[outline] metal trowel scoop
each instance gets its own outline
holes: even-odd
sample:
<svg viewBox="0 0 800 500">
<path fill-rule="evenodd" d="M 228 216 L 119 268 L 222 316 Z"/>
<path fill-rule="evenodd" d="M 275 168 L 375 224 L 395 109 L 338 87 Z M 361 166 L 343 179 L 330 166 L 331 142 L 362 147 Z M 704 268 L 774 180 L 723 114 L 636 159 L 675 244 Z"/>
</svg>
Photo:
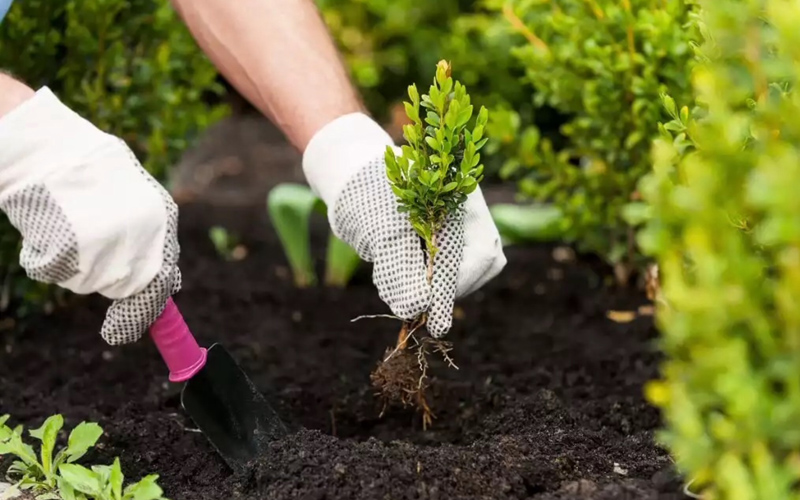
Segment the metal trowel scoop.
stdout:
<svg viewBox="0 0 800 500">
<path fill-rule="evenodd" d="M 236 471 L 245 470 L 249 462 L 265 453 L 268 443 L 289 434 L 287 428 L 263 396 L 226 350 L 220 344 L 214 344 L 208 349 L 200 348 L 171 297 L 163 313 L 150 328 L 150 334 L 170 371 L 169 380 L 175 383 L 186 382 L 181 393 L 181 404 L 190 417 L 230 467 Z"/>
</svg>

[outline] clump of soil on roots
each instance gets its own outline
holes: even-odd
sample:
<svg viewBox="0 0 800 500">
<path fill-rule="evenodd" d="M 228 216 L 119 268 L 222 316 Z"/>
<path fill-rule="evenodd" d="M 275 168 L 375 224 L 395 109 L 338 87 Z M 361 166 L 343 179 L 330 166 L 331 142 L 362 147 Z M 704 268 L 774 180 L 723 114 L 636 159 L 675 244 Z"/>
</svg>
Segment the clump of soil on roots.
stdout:
<svg viewBox="0 0 800 500">
<path fill-rule="evenodd" d="M 430 384 L 428 376 L 429 364 L 428 357 L 432 351 L 440 354 L 451 368 L 458 368 L 448 353 L 452 350 L 451 343 L 425 336 L 420 336 L 417 332 L 424 326 L 425 318 L 417 322 L 404 322 L 398 337 L 397 346 L 387 349 L 382 360 L 371 374 L 370 379 L 383 403 L 382 417 L 389 405 L 398 405 L 404 407 L 414 407 L 422 416 L 423 430 L 429 428 L 435 416 L 430 406 L 427 391 Z"/>
</svg>

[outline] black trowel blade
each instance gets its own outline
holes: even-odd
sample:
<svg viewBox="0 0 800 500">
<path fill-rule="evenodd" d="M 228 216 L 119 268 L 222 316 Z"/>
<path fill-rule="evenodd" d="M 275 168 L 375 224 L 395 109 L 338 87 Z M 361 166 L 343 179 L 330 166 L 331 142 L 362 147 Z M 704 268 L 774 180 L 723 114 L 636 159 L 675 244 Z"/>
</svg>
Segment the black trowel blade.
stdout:
<svg viewBox="0 0 800 500">
<path fill-rule="evenodd" d="M 205 367 L 188 381 L 182 390 L 181 402 L 184 409 L 230 467 L 236 471 L 244 470 L 251 461 L 264 454 L 269 443 L 288 434 L 288 430 L 275 411 L 232 357 L 220 344 L 214 344 L 208 350 Z"/>
</svg>

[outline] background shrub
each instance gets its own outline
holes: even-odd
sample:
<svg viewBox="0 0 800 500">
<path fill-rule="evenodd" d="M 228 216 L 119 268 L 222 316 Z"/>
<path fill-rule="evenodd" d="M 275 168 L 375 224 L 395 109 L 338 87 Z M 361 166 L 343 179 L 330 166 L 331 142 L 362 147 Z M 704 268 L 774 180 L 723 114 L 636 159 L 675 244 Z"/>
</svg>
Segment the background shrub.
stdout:
<svg viewBox="0 0 800 500">
<path fill-rule="evenodd" d="M 636 184 L 651 168 L 649 153 L 652 140 L 658 136 L 658 124 L 665 116 L 659 95 L 668 91 L 680 100 L 686 100 L 690 94 L 688 65 L 692 57 L 690 43 L 693 33 L 685 27 L 696 7 L 690 0 L 554 0 L 550 2 L 533 2 L 529 0 L 497 0 L 491 5 L 519 35 L 520 44 L 511 53 L 525 68 L 525 82 L 531 85 L 534 114 L 556 112 L 564 121 L 558 130 L 543 130 L 517 113 L 513 104 L 506 106 L 505 114 L 496 114 L 492 134 L 503 139 L 497 147 L 506 160 L 502 172 L 505 178 L 521 177 L 520 192 L 528 200 L 551 203 L 562 212 L 560 231 L 566 241 L 576 243 L 580 250 L 599 254 L 616 267 L 618 280 L 624 282 L 640 261 L 633 224 L 625 218 L 626 206 L 637 199 Z"/>
<path fill-rule="evenodd" d="M 135 152 L 148 170 L 161 180 L 195 135 L 228 112 L 224 105 L 207 105 L 208 101 L 218 100 L 223 91 L 215 70 L 196 45 L 188 31 L 168 3 L 156 0 L 70 0 L 54 2 L 47 0 L 26 0 L 15 2 L 0 27 L 0 66 L 35 88 L 47 85 L 71 108 L 105 131 L 122 137 Z M 0 226 L 0 312 L 17 305 L 16 313 L 22 314 L 47 302 L 51 297 L 47 288 L 24 279 L 18 265 L 19 235 L 3 216 Z"/>
<path fill-rule="evenodd" d="M 800 415 L 800 202 L 795 189 L 800 183 L 800 101 L 795 91 L 800 60 L 800 6 L 796 2 L 748 0 L 704 0 L 700 29 L 705 35 L 693 81 L 698 107 L 693 114 L 688 107 L 664 126 L 664 138 L 656 141 L 654 172 L 642 181 L 642 195 L 652 206 L 651 217 L 640 237 L 641 248 L 658 259 L 663 301 L 657 317 L 662 333 L 661 345 L 668 356 L 661 379 L 648 387 L 648 398 L 664 411 L 668 429 L 661 435 L 696 492 L 702 490 L 706 498 L 775 499 L 797 498 L 800 491 L 800 434 L 797 427 Z"/>
<path fill-rule="evenodd" d="M 407 98 L 407 81 L 427 82 L 433 80 L 433 67 L 443 58 L 450 61 L 460 80 L 468 89 L 476 106 L 486 106 L 494 110 L 490 115 L 510 109 L 529 122 L 533 121 L 533 103 L 529 86 L 522 81 L 523 67 L 512 54 L 512 49 L 517 42 L 517 34 L 495 10 L 496 0 L 443 0 L 431 2 L 407 0 L 316 0 L 331 32 L 370 111 L 381 120 L 390 119 L 393 106 Z M 496 155 L 485 155 L 486 176 L 489 180 L 498 172 L 502 163 Z M 487 151 L 498 151 L 497 146 L 487 145 Z"/>
</svg>

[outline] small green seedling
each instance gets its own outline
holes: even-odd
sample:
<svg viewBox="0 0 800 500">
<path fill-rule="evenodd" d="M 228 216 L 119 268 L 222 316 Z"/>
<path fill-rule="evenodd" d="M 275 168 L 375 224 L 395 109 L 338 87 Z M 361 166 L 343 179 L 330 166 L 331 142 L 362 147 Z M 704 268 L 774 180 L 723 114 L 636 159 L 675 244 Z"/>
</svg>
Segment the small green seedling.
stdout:
<svg viewBox="0 0 800 500">
<path fill-rule="evenodd" d="M 471 132 L 467 126 L 473 116 L 474 111 L 465 87 L 451 78 L 451 65 L 444 60 L 437 64 L 435 77 L 428 94 L 420 96 L 415 83 L 407 91 L 412 102 L 404 102 L 406 113 L 412 123 L 403 126 L 404 136 L 408 144 L 401 147 L 402 155 L 397 156 L 391 146 L 385 151 L 386 172 L 398 201 L 398 211 L 408 214 L 411 224 L 426 244 L 428 263 L 428 282 L 432 280 L 433 266 L 437 250 L 436 237 L 450 215 L 455 215 L 483 178 L 483 167 L 479 151 L 489 139 L 483 137 L 488 118 L 488 109 L 481 107 L 474 127 Z"/>
<path fill-rule="evenodd" d="M 310 233 L 310 220 L 314 213 L 325 215 L 328 207 L 306 186 L 289 182 L 277 186 L 270 191 L 267 202 L 268 212 L 282 245 L 293 275 L 295 286 L 302 288 L 316 285 L 318 281 L 311 254 Z M 361 262 L 359 256 L 351 247 L 331 233 L 328 242 L 324 283 L 328 287 L 345 287 Z"/>
<path fill-rule="evenodd" d="M 246 252 L 243 246 L 239 244 L 238 238 L 223 227 L 219 226 L 213 226 L 209 231 L 209 237 L 213 244 L 217 252 L 224 260 L 229 261 L 240 260 Z"/>
<path fill-rule="evenodd" d="M 404 103 L 406 114 L 412 123 L 402 127 L 407 144 L 402 146 L 399 157 L 393 148 L 387 147 L 385 154 L 386 174 L 397 199 L 399 212 L 406 213 L 412 226 L 423 241 L 427 262 L 427 285 L 432 285 L 434 264 L 438 251 L 437 238 L 448 218 L 461 216 L 464 202 L 483 178 L 484 168 L 479 151 L 488 142 L 483 133 L 488 120 L 488 110 L 482 106 L 471 130 L 467 127 L 474 115 L 474 108 L 464 85 L 452 79 L 450 63 L 441 60 L 437 65 L 434 79 L 428 93 L 421 96 L 415 84 L 408 87 L 409 102 Z M 406 406 L 413 405 L 422 413 L 423 427 L 430 425 L 433 415 L 425 396 L 428 363 L 426 357 L 428 347 L 441 354 L 448 365 L 457 368 L 448 354 L 451 349 L 449 343 L 427 337 L 419 340 L 413 334 L 426 324 L 426 313 L 402 324 L 396 347 L 387 349 L 387 354 L 371 375 L 373 386 L 377 388 L 386 405 L 394 401 Z M 409 340 L 413 340 L 417 349 L 416 354 L 408 351 Z"/>
<path fill-rule="evenodd" d="M 10 416 L 0 416 L 0 455 L 11 455 L 16 458 L 6 472 L 7 478 L 20 490 L 29 492 L 38 500 L 166 500 L 161 489 L 157 484 L 158 475 L 151 475 L 123 489 L 124 478 L 118 458 L 109 466 L 93 466 L 89 469 L 75 463 L 94 446 L 103 433 L 102 428 L 96 423 L 84 422 L 75 427 L 68 436 L 67 445 L 54 454 L 57 437 L 64 424 L 62 415 L 54 415 L 48 418 L 40 428 L 29 431 L 29 435 L 41 443 L 38 457 L 34 448 L 23 441 L 23 427 L 10 428 L 6 423 Z"/>
</svg>

